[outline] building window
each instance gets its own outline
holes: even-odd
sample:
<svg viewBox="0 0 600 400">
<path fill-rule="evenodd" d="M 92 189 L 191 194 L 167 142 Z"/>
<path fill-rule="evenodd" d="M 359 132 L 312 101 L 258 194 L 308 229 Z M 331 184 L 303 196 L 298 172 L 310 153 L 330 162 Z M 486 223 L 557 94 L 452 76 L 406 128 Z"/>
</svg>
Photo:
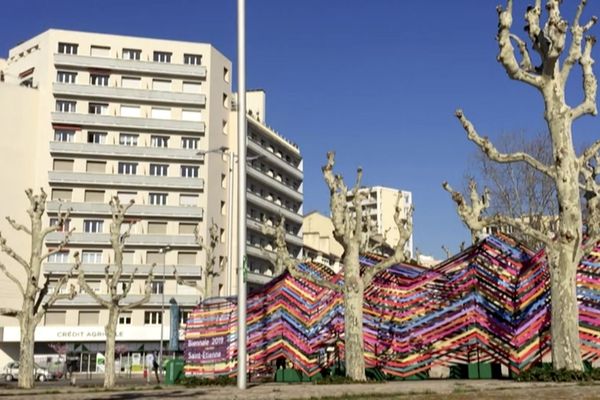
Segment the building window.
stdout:
<svg viewBox="0 0 600 400">
<path fill-rule="evenodd" d="M 151 284 L 151 294 L 162 294 L 164 290 L 164 282 L 162 281 L 153 281 Z"/>
<path fill-rule="evenodd" d="M 54 133 L 54 139 L 55 141 L 64 142 L 73 142 L 75 138 L 75 131 L 65 130 L 55 130 Z"/>
<path fill-rule="evenodd" d="M 228 95 L 224 93 L 222 97 L 223 97 L 223 105 L 225 108 L 229 108 L 228 99 Z"/>
<path fill-rule="evenodd" d="M 120 145 L 129 146 L 137 146 L 138 142 L 138 135 L 132 134 L 125 134 L 121 133 L 119 137 L 119 143 Z"/>
<path fill-rule="evenodd" d="M 182 137 L 181 140 L 181 147 L 184 149 L 197 149 L 198 147 L 198 139 L 196 138 L 186 137 Z"/>
<path fill-rule="evenodd" d="M 165 222 L 148 222 L 148 229 L 147 233 L 150 234 L 166 234 L 167 230 L 167 223 Z"/>
<path fill-rule="evenodd" d="M 48 311 L 45 315 L 45 325 L 58 325 L 63 326 L 65 325 L 66 317 L 66 311 Z"/>
<path fill-rule="evenodd" d="M 63 54 L 71 54 L 75 55 L 77 54 L 78 46 L 77 44 L 69 43 L 59 43 L 58 46 L 58 53 Z"/>
<path fill-rule="evenodd" d="M 168 170 L 168 165 L 166 164 L 150 164 L 149 169 L 150 175 L 153 176 L 167 176 Z"/>
<path fill-rule="evenodd" d="M 103 231 L 103 221 L 101 220 L 84 220 L 84 232 L 87 233 L 102 233 Z"/>
<path fill-rule="evenodd" d="M 170 63 L 171 59 L 172 53 L 168 52 L 164 52 L 156 51 L 153 54 L 153 61 L 155 62 L 166 63 Z"/>
<path fill-rule="evenodd" d="M 149 193 L 149 204 L 152 205 L 166 205 L 167 203 L 167 194 L 165 193 Z"/>
<path fill-rule="evenodd" d="M 180 200 L 179 202 L 180 206 L 187 206 L 196 207 L 198 204 L 198 199 L 199 199 L 198 195 L 193 195 L 181 194 L 180 196 Z"/>
<path fill-rule="evenodd" d="M 167 108 L 160 108 L 152 107 L 151 112 L 151 118 L 158 119 L 171 119 L 171 109 Z"/>
<path fill-rule="evenodd" d="M 152 84 L 152 90 L 163 91 L 171 91 L 171 80 L 167 80 L 153 79 Z"/>
<path fill-rule="evenodd" d="M 84 195 L 84 201 L 86 202 L 99 203 L 104 203 L 104 197 L 105 193 L 104 191 L 96 190 L 85 190 Z"/>
<path fill-rule="evenodd" d="M 94 293 L 100 293 L 101 291 L 101 282 L 98 280 L 87 280 L 87 283 Z M 84 293 L 83 289 L 84 288 L 80 287 L 80 293 Z"/>
<path fill-rule="evenodd" d="M 100 86 L 108 86 L 109 82 L 109 75 L 105 74 L 90 74 L 90 83 L 91 85 Z"/>
<path fill-rule="evenodd" d="M 183 86 L 182 88 L 184 93 L 193 93 L 197 94 L 201 93 L 201 83 L 197 82 L 187 82 L 183 81 Z"/>
<path fill-rule="evenodd" d="M 129 106 L 121 105 L 120 108 L 120 115 L 124 117 L 140 117 L 140 107 L 138 106 Z"/>
<path fill-rule="evenodd" d="M 106 171 L 106 162 L 102 161 L 87 161 L 86 164 L 86 172 L 91 173 L 99 173 L 104 174 Z"/>
<path fill-rule="evenodd" d="M 147 325 L 154 325 L 161 324 L 162 322 L 162 316 L 161 312 L 155 311 L 146 311 L 144 315 L 144 323 Z"/>
<path fill-rule="evenodd" d="M 58 232 L 66 232 L 70 230 L 70 219 L 68 219 L 63 222 L 62 226 L 60 226 L 59 225 Z M 59 219 L 57 218 L 50 218 L 49 223 L 50 226 L 57 226 L 59 223 Z M 67 254 L 68 256 L 68 251 Z"/>
<path fill-rule="evenodd" d="M 122 77 L 121 82 L 121 87 L 125 88 L 129 88 L 140 89 L 141 87 L 141 78 L 131 77 Z"/>
<path fill-rule="evenodd" d="M 177 256 L 177 264 L 180 265 L 195 265 L 196 263 L 196 255 L 198 255 L 194 252 L 179 252 Z"/>
<path fill-rule="evenodd" d="M 182 115 L 181 119 L 185 121 L 200 121 L 202 120 L 202 116 L 200 111 L 194 110 L 184 110 L 186 109 L 182 110 Z"/>
<path fill-rule="evenodd" d="M 153 136 L 155 135 L 151 136 L 151 147 L 164 147 L 164 148 L 168 147 L 168 141 L 169 137 L 167 136 Z"/>
<path fill-rule="evenodd" d="M 119 315 L 118 324 L 121 325 L 131 325 L 132 321 L 132 313 L 122 313 Z"/>
<path fill-rule="evenodd" d="M 230 81 L 230 76 L 229 69 L 226 67 L 224 67 L 223 72 L 223 77 L 224 81 L 229 83 Z"/>
<path fill-rule="evenodd" d="M 191 235 L 195 233 L 197 226 L 197 224 L 193 223 L 179 223 L 179 234 Z"/>
<path fill-rule="evenodd" d="M 201 55 L 188 54 L 184 54 L 184 64 L 191 65 L 201 65 L 201 61 L 202 57 Z"/>
<path fill-rule="evenodd" d="M 80 311 L 79 314 L 79 325 L 82 326 L 91 326 L 98 325 L 99 321 L 99 312 L 97 311 Z"/>
<path fill-rule="evenodd" d="M 222 123 L 222 133 L 224 134 L 228 134 L 228 124 L 226 120 L 223 120 Z"/>
<path fill-rule="evenodd" d="M 87 142 L 90 143 L 100 144 L 104 144 L 106 143 L 107 133 L 105 132 L 101 132 L 89 131 L 87 137 Z"/>
<path fill-rule="evenodd" d="M 188 311 L 180 310 L 180 325 L 186 325 L 188 320 L 190 319 L 191 313 L 192 312 Z"/>
<path fill-rule="evenodd" d="M 75 84 L 76 82 L 77 73 L 73 72 L 59 71 L 57 73 L 57 82 L 61 83 L 70 84 Z"/>
<path fill-rule="evenodd" d="M 118 174 L 129 175 L 136 175 L 137 171 L 137 163 L 122 162 L 118 162 Z"/>
<path fill-rule="evenodd" d="M 56 111 L 59 112 L 69 112 L 73 113 L 76 112 L 76 103 L 75 101 L 71 101 L 57 100 L 56 103 Z"/>
<path fill-rule="evenodd" d="M 133 199 L 134 201 L 137 194 L 137 192 L 131 192 L 117 191 L 117 196 L 122 204 L 129 204 Z"/>
<path fill-rule="evenodd" d="M 74 160 L 68 160 L 54 159 L 53 162 L 53 170 L 56 171 L 73 171 Z"/>
<path fill-rule="evenodd" d="M 141 58 L 141 50 L 135 49 L 125 49 L 125 47 L 122 51 L 122 58 L 126 60 L 140 60 Z"/>
<path fill-rule="evenodd" d="M 181 168 L 181 175 L 182 177 L 191 178 L 197 178 L 198 176 L 199 167 L 197 166 L 190 166 L 182 165 Z"/>
<path fill-rule="evenodd" d="M 51 195 L 51 199 L 54 200 L 71 201 L 72 197 L 72 190 L 70 189 L 52 189 Z"/>
<path fill-rule="evenodd" d="M 93 57 L 110 57 L 110 47 L 100 46 L 94 46 L 92 45 L 90 49 L 90 55 Z"/>
<path fill-rule="evenodd" d="M 48 263 L 68 263 L 69 251 L 61 251 L 50 255 L 47 260 L 48 260 Z"/>
<path fill-rule="evenodd" d="M 88 110 L 89 114 L 106 115 L 108 112 L 108 104 L 104 103 L 89 103 L 89 105 Z"/>
<path fill-rule="evenodd" d="M 81 252 L 81 260 L 83 264 L 98 264 L 102 263 L 102 252 L 100 251 L 87 251 L 85 250 Z"/>
</svg>

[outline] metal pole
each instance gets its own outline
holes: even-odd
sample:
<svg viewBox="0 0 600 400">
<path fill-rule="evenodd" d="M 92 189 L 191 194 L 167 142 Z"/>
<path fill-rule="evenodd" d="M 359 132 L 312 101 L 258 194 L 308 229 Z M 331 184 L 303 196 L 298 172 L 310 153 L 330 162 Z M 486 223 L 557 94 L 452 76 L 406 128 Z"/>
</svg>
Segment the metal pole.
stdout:
<svg viewBox="0 0 600 400">
<path fill-rule="evenodd" d="M 171 248 L 168 246 L 159 250 L 163 255 L 163 274 L 162 281 L 163 285 L 161 293 L 161 319 L 160 338 L 159 361 L 158 360 L 160 374 L 162 375 L 162 370 L 161 366 L 163 358 L 163 342 L 164 336 L 163 338 L 164 324 L 164 299 L 165 283 L 166 275 L 165 271 L 166 265 L 166 252 Z"/>
<path fill-rule="evenodd" d="M 234 196 L 234 154 L 230 149 L 227 152 L 229 158 L 228 163 L 228 172 L 229 178 L 228 185 L 228 208 L 227 212 L 228 218 L 228 247 L 227 251 L 228 275 L 228 280 L 227 295 L 232 296 L 232 277 L 235 272 L 234 268 L 232 267 L 233 259 L 233 225 L 234 221 L 233 214 L 234 206 L 233 208 Z"/>
<path fill-rule="evenodd" d="M 245 253 L 246 241 L 246 132 L 247 128 L 246 111 L 245 53 L 245 0 L 238 0 L 238 123 L 238 174 L 239 178 L 238 193 L 238 282 L 238 363 L 237 385 L 239 389 L 246 389 L 246 293 L 245 270 L 246 257 Z"/>
</svg>

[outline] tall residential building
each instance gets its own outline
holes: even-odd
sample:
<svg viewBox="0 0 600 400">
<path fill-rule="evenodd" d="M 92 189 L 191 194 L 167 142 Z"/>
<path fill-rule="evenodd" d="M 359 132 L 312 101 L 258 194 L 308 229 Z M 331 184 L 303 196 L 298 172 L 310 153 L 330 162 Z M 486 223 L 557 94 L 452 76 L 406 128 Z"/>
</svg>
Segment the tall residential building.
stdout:
<svg viewBox="0 0 600 400">
<path fill-rule="evenodd" d="M 2 214 L 27 222 L 25 188 L 44 188 L 49 195 L 47 224 L 53 224 L 60 209 L 72 209 L 68 228 L 75 228 L 67 249 L 50 257 L 44 264 L 44 275 L 52 284 L 72 267 L 74 252 L 80 252 L 89 283 L 100 294 L 106 293 L 103 270 L 113 259 L 107 235 L 110 223 L 109 198 L 117 196 L 124 202 L 136 200 L 128 215 L 134 224 L 124 253 L 125 279 L 135 272 L 131 298 L 143 296 L 144 282 L 152 264 L 157 264 L 150 303 L 120 316 L 118 340 L 122 350 L 121 366 L 141 370 L 145 352 L 159 349 L 160 338 L 169 338 L 169 300 L 173 298 L 183 310 L 181 322 L 202 297 L 236 294 L 235 234 L 238 224 L 235 186 L 237 135 L 235 104 L 231 87 L 232 63 L 210 44 L 184 42 L 57 30 L 49 30 L 10 49 L 7 60 L 0 60 L 0 122 L 2 126 L 0 182 L 3 188 Z M 249 125 L 248 155 L 254 164 L 248 171 L 248 237 L 253 239 L 260 217 L 272 218 L 280 213 L 289 217 L 290 243 L 301 242 L 302 161 L 299 150 L 265 124 L 265 95 L 261 91 L 248 93 Z M 104 350 L 103 327 L 109 315 L 88 296 L 81 292 L 73 301 L 63 301 L 52 307 L 36 331 L 36 356 L 40 362 L 55 354 L 54 344 L 63 343 L 80 357 L 79 370 L 96 371 L 96 355 Z M 200 234 L 207 238 L 208 228 L 213 221 L 219 226 L 218 258 L 226 267 L 208 295 L 176 282 L 173 275 L 174 267 L 185 280 L 201 281 L 206 255 L 195 243 L 194 230 L 198 225 Z M 0 317 L 0 365 L 18 357 L 19 330 L 15 319 Z M 248 246 L 249 282 L 266 282 L 272 267 L 254 257 L 255 247 Z M 0 275 L 0 302 L 10 307 L 20 307 L 20 295 L 12 282 Z M 2 217 L 0 230 L 17 252 L 27 254 L 30 246 L 21 234 L 13 231 Z M 49 235 L 45 245 L 50 250 L 60 242 L 64 233 L 60 232 Z M 18 265 L 1 253 L 0 261 L 19 274 Z"/>
<path fill-rule="evenodd" d="M 333 235 L 334 228 L 331 219 L 317 211 L 313 211 L 304 216 L 302 227 L 304 251 L 304 256 L 316 262 L 327 265 L 336 272 L 339 272 L 341 257 L 343 254 L 343 247 L 335 239 Z"/>
</svg>

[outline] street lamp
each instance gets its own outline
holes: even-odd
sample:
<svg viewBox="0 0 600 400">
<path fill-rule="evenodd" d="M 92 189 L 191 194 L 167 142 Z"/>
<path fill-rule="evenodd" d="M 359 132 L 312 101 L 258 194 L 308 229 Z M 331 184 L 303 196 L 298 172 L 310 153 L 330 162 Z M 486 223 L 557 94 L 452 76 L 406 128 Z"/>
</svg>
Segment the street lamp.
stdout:
<svg viewBox="0 0 600 400">
<path fill-rule="evenodd" d="M 166 267 L 166 253 L 172 249 L 168 245 L 158 250 L 163 256 L 163 265 L 161 298 L 161 319 L 160 338 L 159 361 L 159 365 L 161 366 L 160 370 L 161 376 L 163 372 L 162 369 L 163 354 L 164 324 L 165 298 L 164 294 L 165 290 L 165 285 L 166 275 L 165 271 Z"/>
</svg>

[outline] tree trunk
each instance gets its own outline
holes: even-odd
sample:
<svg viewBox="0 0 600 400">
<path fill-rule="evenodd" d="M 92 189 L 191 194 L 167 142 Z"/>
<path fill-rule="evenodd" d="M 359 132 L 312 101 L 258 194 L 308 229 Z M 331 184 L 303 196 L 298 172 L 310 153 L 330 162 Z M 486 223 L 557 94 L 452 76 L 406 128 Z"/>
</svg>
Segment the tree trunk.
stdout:
<svg viewBox="0 0 600 400">
<path fill-rule="evenodd" d="M 35 379 L 34 372 L 34 335 L 36 326 L 32 314 L 32 310 L 33 304 L 25 299 L 23 306 L 23 313 L 20 319 L 20 333 L 21 337 L 20 346 L 18 388 L 30 389 L 33 388 Z"/>
<path fill-rule="evenodd" d="M 212 273 L 207 271 L 205 275 L 205 286 L 203 295 L 204 299 L 206 299 L 212 296 L 212 292 L 213 280 Z"/>
<path fill-rule="evenodd" d="M 364 354 L 363 323 L 364 284 L 360 274 L 360 266 L 359 262 L 358 245 L 356 249 L 348 249 L 344 257 L 345 274 L 344 279 L 345 334 L 345 358 L 346 376 L 357 381 L 366 381 Z"/>
<path fill-rule="evenodd" d="M 105 348 L 106 346 L 105 357 L 105 366 L 104 389 L 112 389 L 115 385 L 116 378 L 115 367 L 115 350 L 116 332 L 119 313 L 119 309 L 113 306 L 109 308 L 109 319 L 105 327 L 106 341 Z"/>
</svg>

